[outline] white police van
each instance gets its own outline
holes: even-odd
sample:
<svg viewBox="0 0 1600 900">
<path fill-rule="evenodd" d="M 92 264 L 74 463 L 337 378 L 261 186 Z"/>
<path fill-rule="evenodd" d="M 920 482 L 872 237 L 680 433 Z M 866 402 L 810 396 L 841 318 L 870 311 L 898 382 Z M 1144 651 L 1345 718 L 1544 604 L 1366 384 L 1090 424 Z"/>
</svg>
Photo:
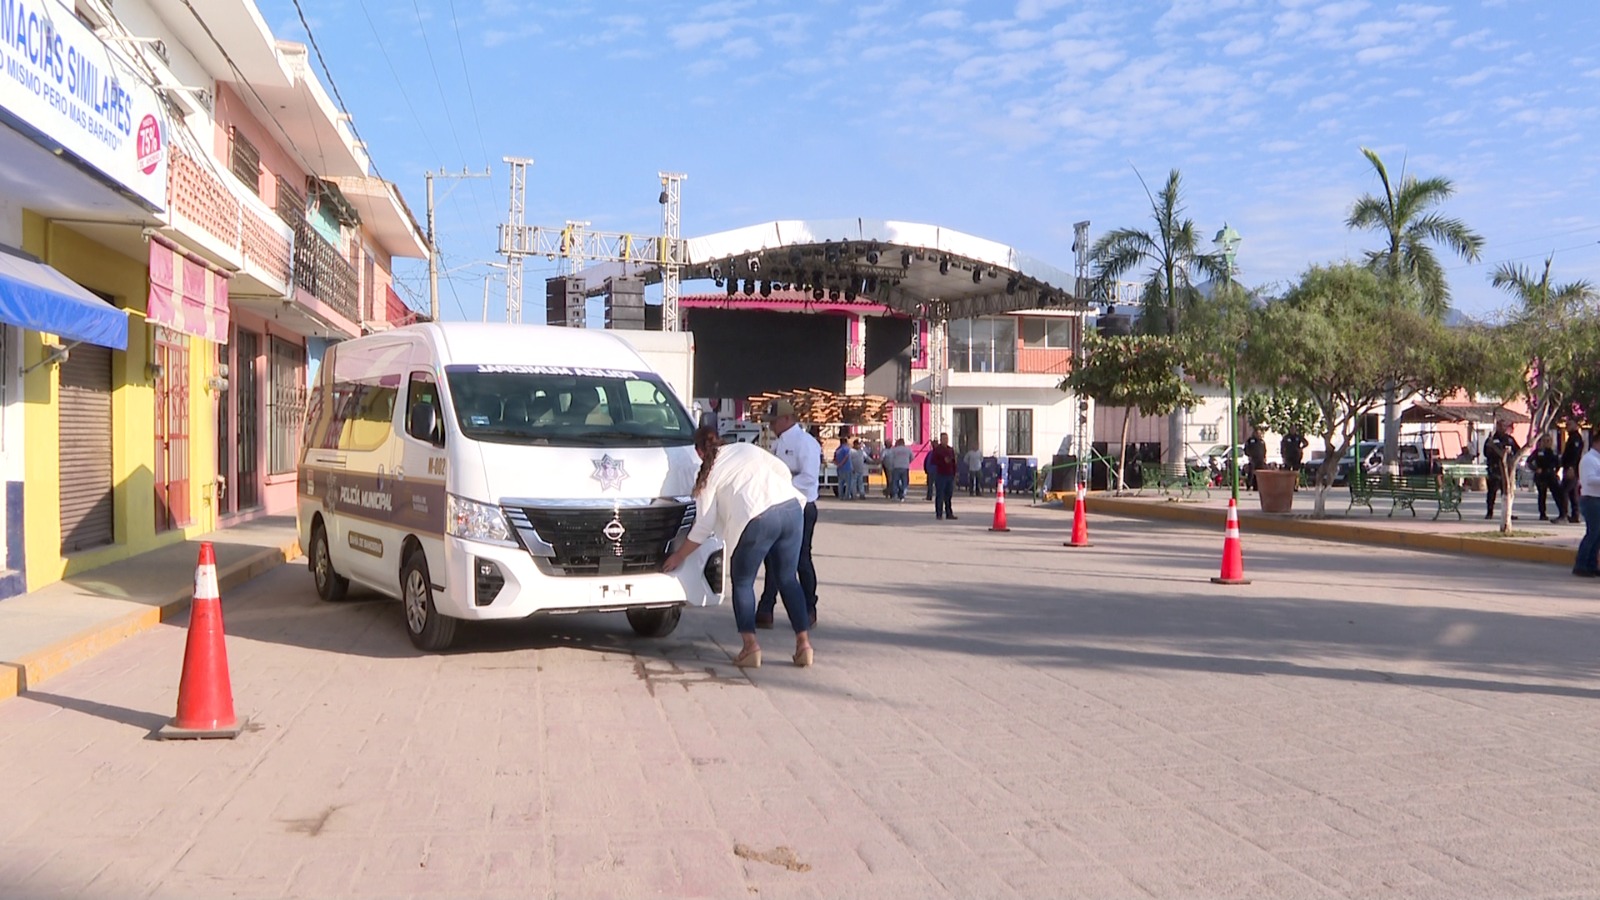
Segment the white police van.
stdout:
<svg viewBox="0 0 1600 900">
<path fill-rule="evenodd" d="M 697 512 L 691 493 L 700 462 L 692 447 L 694 424 L 683 403 L 625 342 L 604 331 L 540 326 L 431 323 L 397 329 L 334 345 L 327 351 L 309 399 L 298 481 L 297 524 L 317 591 L 327 601 L 342 599 L 352 582 L 402 600 L 407 631 L 417 648 L 440 651 L 451 644 L 459 620 L 520 619 L 536 613 L 623 611 L 640 635 L 664 636 L 676 628 L 684 604 L 719 604 L 724 588 L 722 544 L 711 540 L 673 574 L 661 573 L 661 562 L 686 536 Z"/>
</svg>

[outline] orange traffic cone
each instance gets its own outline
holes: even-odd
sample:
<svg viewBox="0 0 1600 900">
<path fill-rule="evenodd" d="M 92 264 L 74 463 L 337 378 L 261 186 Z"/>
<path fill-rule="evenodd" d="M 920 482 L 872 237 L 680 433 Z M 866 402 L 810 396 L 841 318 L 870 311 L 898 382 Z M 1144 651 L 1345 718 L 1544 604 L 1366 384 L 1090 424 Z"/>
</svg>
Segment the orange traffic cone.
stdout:
<svg viewBox="0 0 1600 900">
<path fill-rule="evenodd" d="M 1230 497 L 1225 532 L 1225 538 L 1220 576 L 1211 578 L 1212 583 L 1229 585 L 1250 584 L 1249 580 L 1244 577 L 1242 558 L 1242 552 L 1236 502 Z"/>
<path fill-rule="evenodd" d="M 1002 471 L 997 481 L 996 496 L 996 504 L 994 512 L 993 522 L 989 530 L 996 532 L 1006 532 L 1010 530 L 1007 524 L 1004 499 L 1004 472 Z"/>
<path fill-rule="evenodd" d="M 1077 487 L 1076 499 L 1074 511 L 1074 519 L 1070 541 L 1062 545 L 1069 547 L 1087 547 L 1092 546 L 1087 539 L 1086 512 L 1085 503 L 1085 486 L 1081 482 Z"/>
<path fill-rule="evenodd" d="M 229 675 L 214 550 L 211 542 L 202 542 L 195 578 L 195 587 L 178 696 L 176 717 L 159 731 L 162 739 L 235 738 L 243 728 L 235 715 Z"/>
</svg>

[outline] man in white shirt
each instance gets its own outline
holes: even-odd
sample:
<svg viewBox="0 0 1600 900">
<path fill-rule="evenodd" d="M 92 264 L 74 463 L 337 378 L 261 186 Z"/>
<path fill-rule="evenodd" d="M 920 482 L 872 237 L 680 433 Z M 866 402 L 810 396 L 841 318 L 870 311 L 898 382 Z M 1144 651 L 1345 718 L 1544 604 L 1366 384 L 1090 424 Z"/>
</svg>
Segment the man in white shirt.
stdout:
<svg viewBox="0 0 1600 900">
<path fill-rule="evenodd" d="M 981 496 L 982 480 L 983 453 L 975 446 L 968 450 L 963 459 L 968 481 L 967 486 L 970 496 Z"/>
<path fill-rule="evenodd" d="M 797 571 L 813 625 L 817 616 L 817 578 L 812 557 L 813 536 L 818 513 L 817 503 L 819 475 L 822 452 L 819 442 L 798 425 L 793 404 L 789 401 L 780 399 L 772 402 L 766 412 L 766 419 L 774 435 L 771 450 L 790 470 L 793 486 L 805 496 L 802 540 Z M 766 572 L 763 590 L 756 610 L 756 628 L 771 628 L 778 595 L 778 578 L 770 569 Z"/>
<path fill-rule="evenodd" d="M 912 455 L 911 447 L 906 446 L 904 438 L 898 438 L 894 446 L 885 450 L 882 457 L 883 465 L 888 477 L 890 497 L 900 502 L 904 502 L 909 482 L 909 474 Z"/>
</svg>

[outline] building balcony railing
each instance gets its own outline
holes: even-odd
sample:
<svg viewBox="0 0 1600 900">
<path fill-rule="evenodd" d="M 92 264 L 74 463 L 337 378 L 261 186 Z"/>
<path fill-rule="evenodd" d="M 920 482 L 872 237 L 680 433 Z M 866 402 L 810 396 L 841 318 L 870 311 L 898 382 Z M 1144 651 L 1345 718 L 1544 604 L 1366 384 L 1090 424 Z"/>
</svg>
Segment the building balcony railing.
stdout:
<svg viewBox="0 0 1600 900">
<path fill-rule="evenodd" d="M 1023 346 L 1018 348 L 1016 369 L 1017 373 L 1036 374 L 1046 374 L 1064 376 L 1072 371 L 1072 351 L 1063 348 L 1031 347 Z"/>
<path fill-rule="evenodd" d="M 286 292 L 290 281 L 292 249 L 291 244 L 292 232 L 283 221 L 261 204 L 259 209 L 252 208 L 252 204 L 245 203 L 242 210 L 241 241 L 246 270 L 253 268 L 276 285 L 281 285 Z"/>
<path fill-rule="evenodd" d="M 168 194 L 169 208 L 180 239 L 186 239 L 227 266 L 239 268 L 234 293 L 278 295 L 286 294 L 289 288 L 292 231 L 268 207 L 241 185 L 216 175 L 201 162 L 175 148 L 170 152 Z"/>
<path fill-rule="evenodd" d="M 335 247 L 314 230 L 308 222 L 300 222 L 295 227 L 294 281 L 296 287 L 311 294 L 353 322 L 362 322 L 359 303 L 359 280 L 356 270 Z"/>
<path fill-rule="evenodd" d="M 210 172 L 199 162 L 175 147 L 169 153 L 168 207 L 174 217 L 179 217 L 191 223 L 220 245 L 237 253 L 239 249 L 241 207 L 240 202 L 222 181 Z"/>
</svg>

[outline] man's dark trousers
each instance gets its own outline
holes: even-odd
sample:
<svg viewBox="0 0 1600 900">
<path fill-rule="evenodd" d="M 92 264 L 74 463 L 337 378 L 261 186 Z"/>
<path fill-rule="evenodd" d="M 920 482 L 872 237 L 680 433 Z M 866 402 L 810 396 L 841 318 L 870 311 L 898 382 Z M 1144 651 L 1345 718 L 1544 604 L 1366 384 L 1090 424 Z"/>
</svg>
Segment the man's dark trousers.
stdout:
<svg viewBox="0 0 1600 900">
<path fill-rule="evenodd" d="M 818 514 L 816 502 L 807 502 L 804 507 L 803 528 L 797 574 L 807 601 L 808 613 L 813 621 L 817 618 L 817 578 L 812 557 L 813 536 Z M 756 617 L 758 622 L 767 623 L 773 620 L 778 594 L 778 581 L 775 573 L 769 569 L 765 572 L 762 593 L 757 606 Z"/>
</svg>

